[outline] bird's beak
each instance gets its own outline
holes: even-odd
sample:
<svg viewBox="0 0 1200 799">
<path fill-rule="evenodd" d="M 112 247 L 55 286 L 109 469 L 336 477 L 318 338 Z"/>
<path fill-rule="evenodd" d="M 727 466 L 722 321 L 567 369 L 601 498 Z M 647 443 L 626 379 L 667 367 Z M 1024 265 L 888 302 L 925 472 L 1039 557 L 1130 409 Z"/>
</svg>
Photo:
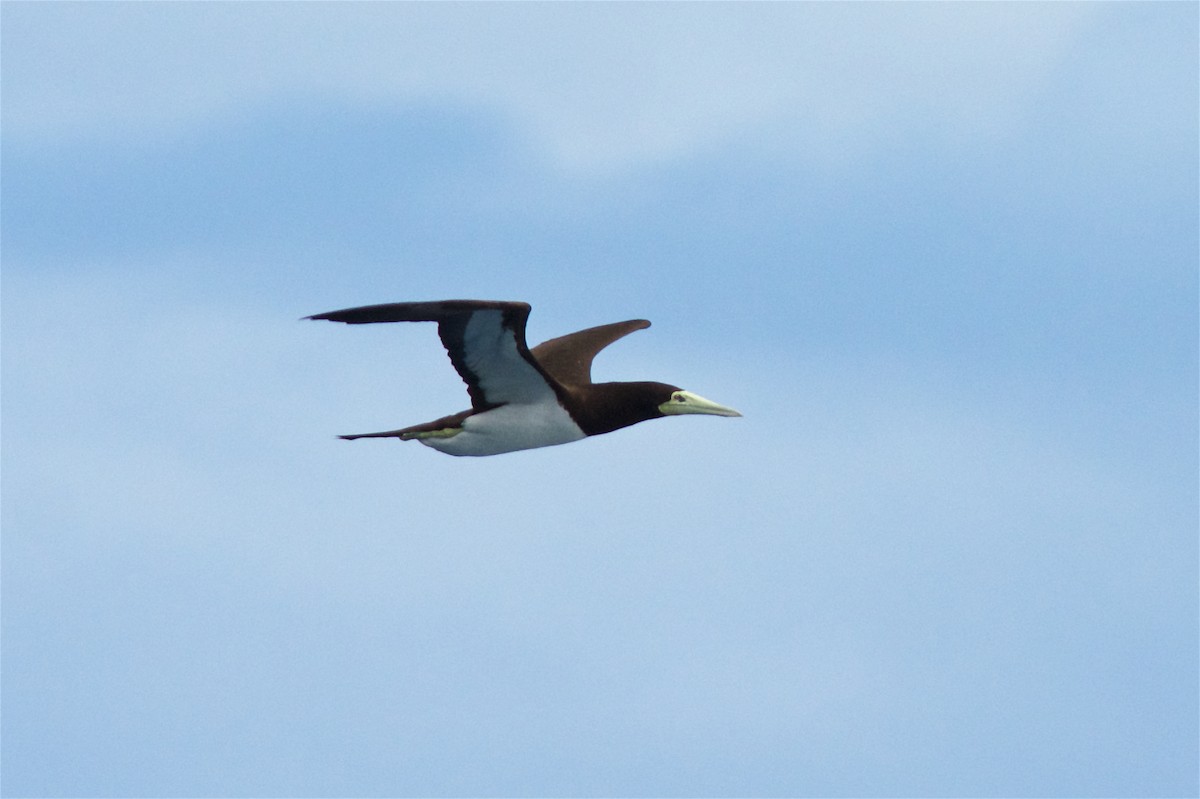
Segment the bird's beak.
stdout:
<svg viewBox="0 0 1200 799">
<path fill-rule="evenodd" d="M 670 400 L 659 405 L 659 410 L 666 415 L 699 414 L 715 415 L 729 417 L 742 417 L 741 413 L 729 407 L 724 406 L 687 391 L 680 390 L 673 393 Z"/>
</svg>

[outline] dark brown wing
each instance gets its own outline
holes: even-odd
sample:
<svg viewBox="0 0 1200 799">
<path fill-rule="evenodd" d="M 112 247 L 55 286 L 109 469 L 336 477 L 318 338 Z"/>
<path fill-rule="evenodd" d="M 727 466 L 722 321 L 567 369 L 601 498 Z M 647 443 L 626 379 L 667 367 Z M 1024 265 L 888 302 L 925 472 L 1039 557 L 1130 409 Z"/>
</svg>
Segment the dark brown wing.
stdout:
<svg viewBox="0 0 1200 799">
<path fill-rule="evenodd" d="M 593 359 L 604 348 L 619 339 L 637 330 L 648 328 L 651 323 L 646 320 L 630 320 L 590 328 L 549 340 L 540 344 L 532 349 L 532 355 L 547 373 L 563 385 L 591 385 L 591 367 Z"/>
<path fill-rule="evenodd" d="M 449 300 L 430 302 L 394 303 L 366 306 L 318 314 L 307 318 L 341 322 L 352 324 L 429 321 L 438 323 L 439 335 L 455 368 L 466 384 L 475 411 L 484 410 L 508 403 L 533 403 L 554 400 L 560 389 L 532 355 L 525 341 L 525 324 L 531 309 L 527 303 L 471 300 Z"/>
</svg>

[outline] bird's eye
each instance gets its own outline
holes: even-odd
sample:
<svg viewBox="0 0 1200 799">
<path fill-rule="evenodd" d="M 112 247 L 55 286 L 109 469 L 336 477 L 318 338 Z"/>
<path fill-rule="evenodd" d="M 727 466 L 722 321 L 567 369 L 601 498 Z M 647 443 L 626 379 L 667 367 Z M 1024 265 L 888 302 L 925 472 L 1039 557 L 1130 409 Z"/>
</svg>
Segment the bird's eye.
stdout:
<svg viewBox="0 0 1200 799">
<path fill-rule="evenodd" d="M 676 402 L 683 403 L 687 401 L 685 396 L 681 395 L 676 395 L 675 398 Z"/>
</svg>

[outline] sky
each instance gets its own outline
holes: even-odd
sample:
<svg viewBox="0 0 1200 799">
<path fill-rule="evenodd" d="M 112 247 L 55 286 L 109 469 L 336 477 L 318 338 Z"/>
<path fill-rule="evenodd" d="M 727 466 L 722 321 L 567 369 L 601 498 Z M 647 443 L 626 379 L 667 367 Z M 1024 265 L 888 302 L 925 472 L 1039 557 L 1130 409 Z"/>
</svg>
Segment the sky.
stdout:
<svg viewBox="0 0 1200 799">
<path fill-rule="evenodd" d="M 1196 796 L 1198 785 L 1198 191 L 1198 7 L 1195 3 L 925 4 L 98 4 L 5 2 L 0 8 L 2 292 L 2 795 L 7 796 Z M 336 434 L 406 426 L 460 410 L 469 402 L 430 325 L 333 326 L 300 317 L 356 304 L 450 298 L 527 300 L 530 344 L 595 324 L 645 317 L 654 323 L 599 356 L 596 379 L 664 380 L 741 410 L 745 418 L 670 418 L 560 447 L 471 460 L 396 441 L 338 441 Z"/>
</svg>

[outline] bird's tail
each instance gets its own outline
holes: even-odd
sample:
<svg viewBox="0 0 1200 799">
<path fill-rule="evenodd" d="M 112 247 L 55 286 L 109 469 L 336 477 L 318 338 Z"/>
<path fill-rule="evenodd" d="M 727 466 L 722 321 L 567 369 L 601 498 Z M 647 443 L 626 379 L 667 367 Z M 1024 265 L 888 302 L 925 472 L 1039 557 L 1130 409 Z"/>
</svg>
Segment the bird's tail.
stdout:
<svg viewBox="0 0 1200 799">
<path fill-rule="evenodd" d="M 448 438 L 462 431 L 462 421 L 477 412 L 472 409 L 438 419 L 433 421 L 397 430 L 360 434 L 342 435 L 338 437 L 345 440 L 352 440 L 362 438 L 383 438 L 394 437 L 406 440 L 429 438 Z"/>
<path fill-rule="evenodd" d="M 369 433 L 363 434 L 355 434 L 339 435 L 338 438 L 345 440 L 353 440 L 363 438 L 382 438 L 391 437 L 404 438 L 411 437 L 410 431 L 407 429 Z"/>
</svg>

